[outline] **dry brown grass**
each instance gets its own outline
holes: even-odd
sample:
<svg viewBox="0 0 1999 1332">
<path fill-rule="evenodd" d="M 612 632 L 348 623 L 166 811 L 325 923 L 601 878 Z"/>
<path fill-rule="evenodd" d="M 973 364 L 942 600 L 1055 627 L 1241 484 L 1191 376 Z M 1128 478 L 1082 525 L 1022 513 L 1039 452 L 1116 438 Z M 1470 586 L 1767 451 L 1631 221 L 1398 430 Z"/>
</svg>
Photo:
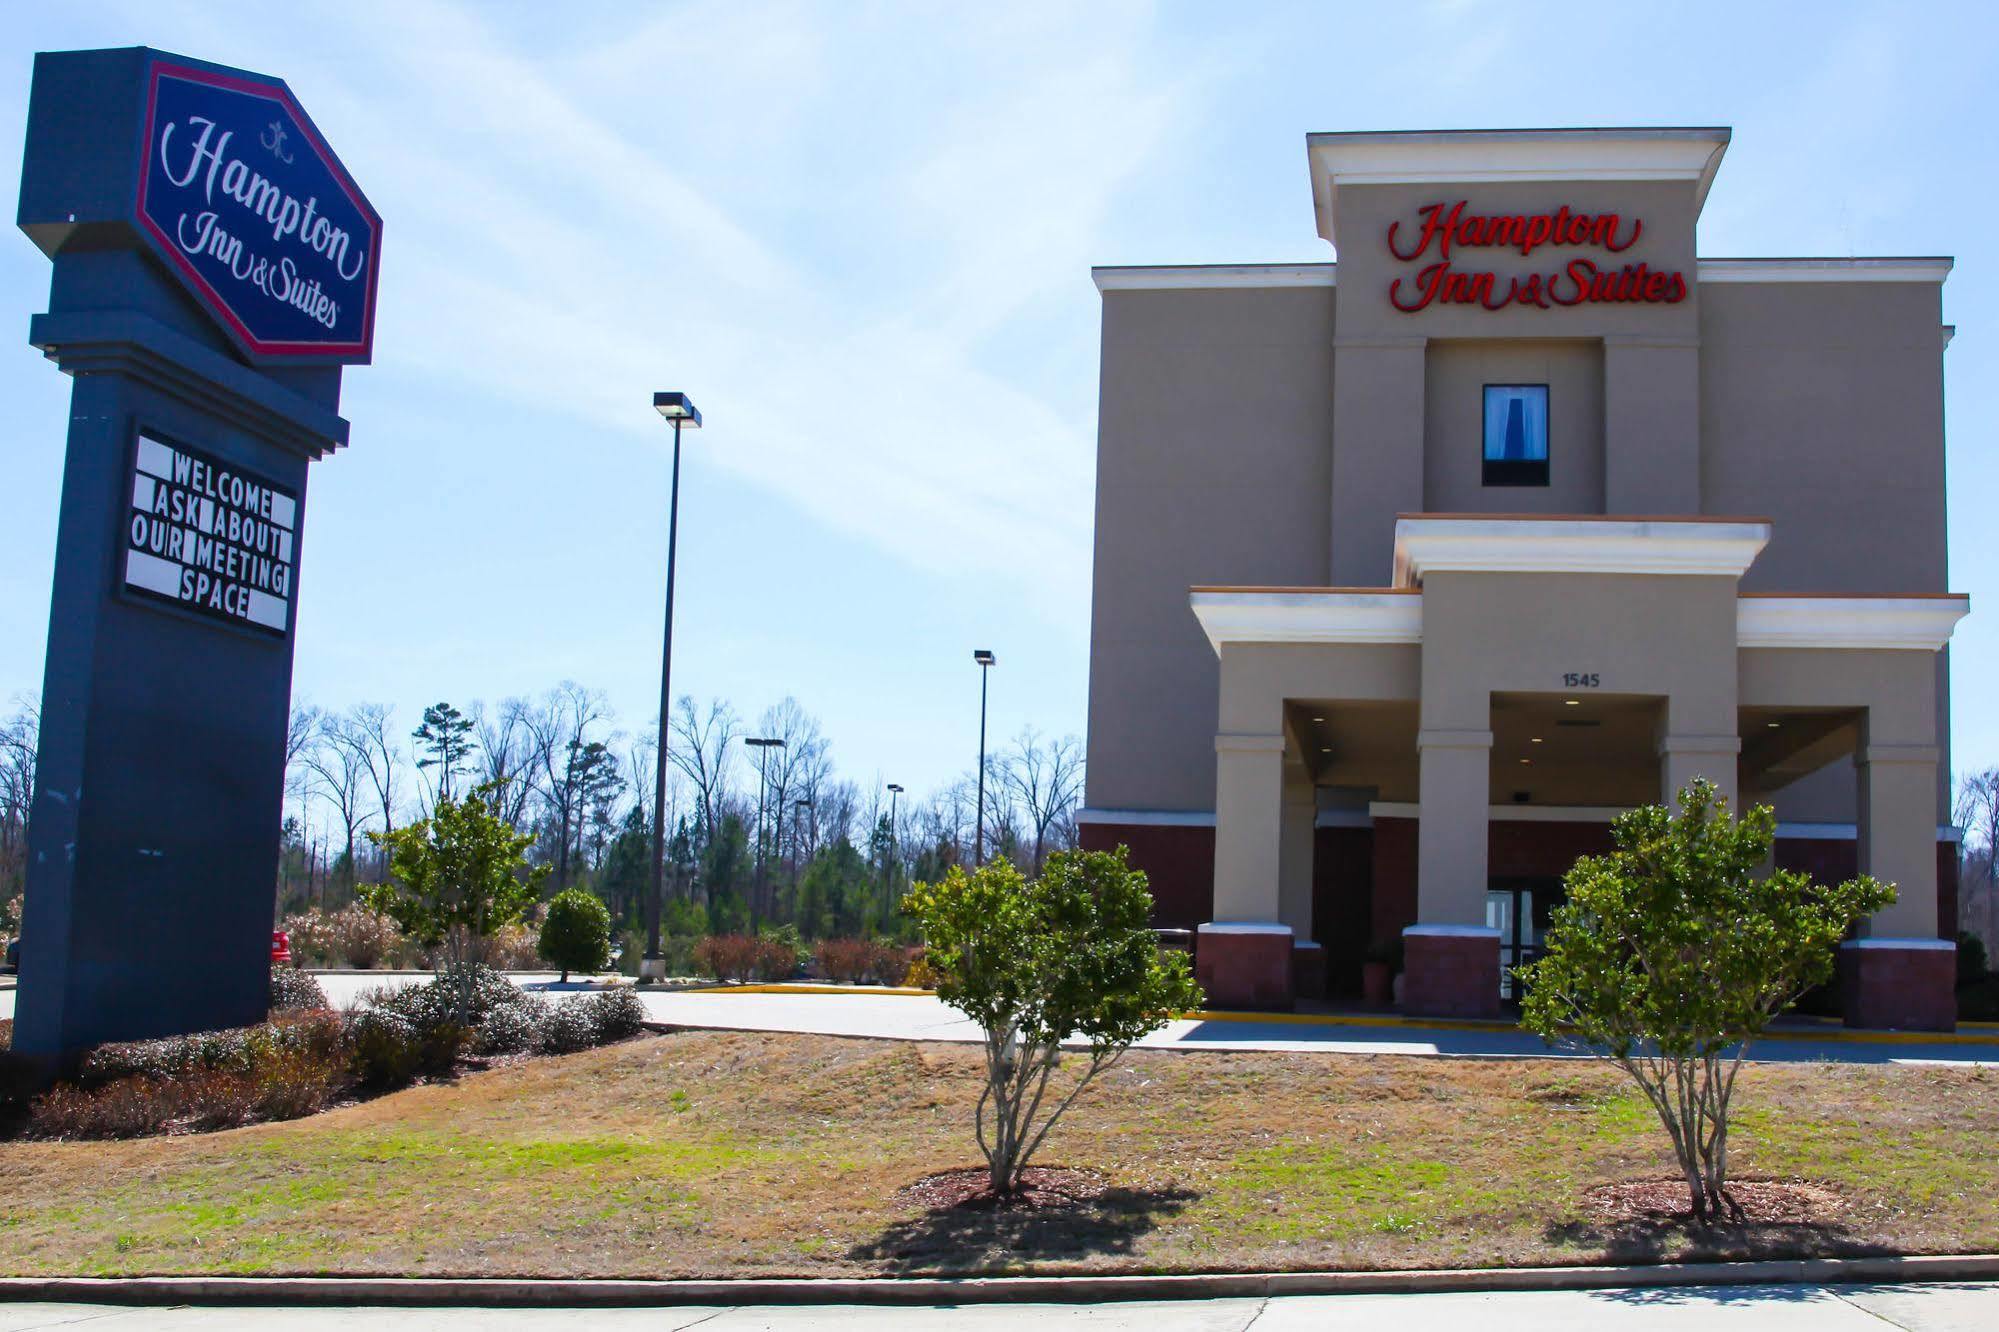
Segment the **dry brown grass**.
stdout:
<svg viewBox="0 0 1999 1332">
<path fill-rule="evenodd" d="M 928 1210 L 904 1190 L 928 1174 L 979 1161 L 969 1131 L 980 1071 L 972 1048 L 766 1034 L 689 1032 L 475 1074 L 302 1120 L 199 1136 L 104 1144 L 0 1144 L 0 1264 L 13 1273 L 282 1272 L 664 1276 L 1479 1265 L 1999 1248 L 1999 1076 L 1974 1069 L 1827 1065 L 1755 1066 L 1742 1075 L 1738 1175 L 1812 1181 L 1839 1199 L 1825 1218 L 1691 1233 L 1672 1219 L 1601 1220 L 1590 1189 L 1671 1169 L 1657 1123 L 1613 1071 L 1592 1064 L 1268 1053 L 1138 1052 L 1091 1090 L 1051 1139 L 1043 1162 L 1103 1173 L 1109 1187 L 1066 1208 Z"/>
</svg>

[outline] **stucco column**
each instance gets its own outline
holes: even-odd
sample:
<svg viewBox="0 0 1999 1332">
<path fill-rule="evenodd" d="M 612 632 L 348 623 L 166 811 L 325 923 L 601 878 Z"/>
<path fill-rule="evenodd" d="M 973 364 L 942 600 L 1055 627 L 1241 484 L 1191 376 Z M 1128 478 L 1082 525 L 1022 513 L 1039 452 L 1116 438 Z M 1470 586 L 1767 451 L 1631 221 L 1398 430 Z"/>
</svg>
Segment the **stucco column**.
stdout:
<svg viewBox="0 0 1999 1332">
<path fill-rule="evenodd" d="M 1897 900 L 1862 925 L 1862 937 L 1841 946 L 1840 987 L 1845 1022 L 1854 1027 L 1945 1030 L 1955 1027 L 1955 941 L 1939 937 L 1936 828 L 1938 748 L 1928 743 L 1884 743 L 1868 734 L 1875 729 L 1872 708 L 1856 757 L 1858 796 L 1858 869 L 1896 887 Z"/>
<path fill-rule="evenodd" d="M 1499 932 L 1485 924 L 1491 731 L 1483 729 L 1425 729 L 1419 733 L 1418 922 L 1404 930 L 1404 1010 L 1414 1016 L 1495 1017 L 1499 1010 Z"/>
<path fill-rule="evenodd" d="M 1216 736 L 1217 768 L 1214 891 L 1215 921 L 1280 921 L 1281 846 L 1285 739 L 1281 734 L 1223 734 Z"/>
<path fill-rule="evenodd" d="M 1285 774 L 1285 739 L 1281 733 L 1223 733 L 1216 736 L 1217 764 L 1214 900 L 1214 920 L 1199 926 L 1196 947 L 1196 973 L 1212 1008 L 1289 1008 L 1292 1004 L 1293 937 L 1280 915 Z"/>
<path fill-rule="evenodd" d="M 1659 740 L 1661 783 L 1661 803 L 1678 810 L 1678 793 L 1697 778 L 1704 777 L 1714 784 L 1728 801 L 1731 814 L 1739 816 L 1738 793 L 1738 774 L 1741 743 L 1738 734 L 1667 734 Z"/>
<path fill-rule="evenodd" d="M 1418 921 L 1424 924 L 1484 925 L 1487 884 L 1489 773 L 1492 733 L 1488 730 L 1425 730 L 1419 733 Z"/>
<path fill-rule="evenodd" d="M 1897 901 L 1870 919 L 1865 932 L 1871 936 L 1922 939 L 1938 938 L 1936 790 L 1938 751 L 1931 745 L 1866 743 L 1855 756 L 1858 785 L 1858 859 L 1860 871 L 1897 886 Z"/>
</svg>

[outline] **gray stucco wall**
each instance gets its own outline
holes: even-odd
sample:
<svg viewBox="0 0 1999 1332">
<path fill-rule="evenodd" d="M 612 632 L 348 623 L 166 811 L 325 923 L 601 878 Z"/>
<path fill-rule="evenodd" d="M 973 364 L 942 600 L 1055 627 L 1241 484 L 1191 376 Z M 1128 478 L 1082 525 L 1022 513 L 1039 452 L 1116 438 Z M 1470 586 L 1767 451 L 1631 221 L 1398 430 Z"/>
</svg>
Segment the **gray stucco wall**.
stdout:
<svg viewBox="0 0 1999 1332">
<path fill-rule="evenodd" d="M 1388 306 L 1387 222 L 1461 188 L 1374 187 L 1342 191 L 1340 287 L 1107 290 L 1104 299 L 1087 805 L 1101 809 L 1212 810 L 1218 664 L 1186 602 L 1189 585 L 1384 585 L 1396 511 L 1682 513 L 1770 517 L 1774 539 L 1743 580 L 1743 590 L 1866 594 L 1947 591 L 1940 290 L 1934 282 L 1698 282 L 1680 305 L 1484 310 L 1458 307 L 1405 317 Z M 1461 187 L 1485 210 L 1612 207 L 1647 220 L 1645 238 L 1625 256 L 1693 274 L 1693 198 L 1687 185 Z M 1551 383 L 1553 484 L 1545 490 L 1482 487 L 1476 466 L 1481 383 Z M 1844 821 L 1855 817 L 1850 765 L 1838 765 L 1779 794 L 1780 817 Z M 1946 662 L 1938 658 L 1938 735 L 1948 745 Z M 1478 266 L 1508 269 L 1506 255 L 1480 252 Z"/>
<path fill-rule="evenodd" d="M 1215 656 L 1188 607 L 1187 588 L 1199 584 L 1318 585 L 1327 577 L 1331 448 L 1333 289 L 1297 288 L 1106 292 L 1104 298 L 1086 803 L 1092 807 L 1212 810 L 1218 673 Z"/>
</svg>

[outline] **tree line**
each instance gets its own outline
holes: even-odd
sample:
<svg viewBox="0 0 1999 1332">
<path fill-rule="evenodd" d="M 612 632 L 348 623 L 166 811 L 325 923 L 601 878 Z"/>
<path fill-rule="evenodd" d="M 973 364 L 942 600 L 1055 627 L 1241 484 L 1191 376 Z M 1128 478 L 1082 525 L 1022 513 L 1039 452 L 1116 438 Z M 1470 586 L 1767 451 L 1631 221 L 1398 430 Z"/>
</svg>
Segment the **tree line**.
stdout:
<svg viewBox="0 0 1999 1332">
<path fill-rule="evenodd" d="M 280 916 L 309 907 L 336 909 L 358 900 L 357 885 L 383 880 L 388 867 L 370 837 L 427 817 L 439 800 L 483 788 L 496 813 L 518 831 L 534 834 L 530 862 L 547 867 L 546 896 L 581 886 L 605 901 L 616 933 L 642 929 L 655 801 L 657 722 L 627 733 L 601 692 L 567 681 L 539 696 L 457 706 L 443 700 L 406 715 L 382 703 L 359 703 L 339 711 L 300 705 L 293 709 L 288 737 L 287 802 L 277 900 Z M 974 860 L 977 772 L 973 770 L 921 796 L 842 776 L 818 721 L 790 696 L 747 718 L 724 700 L 681 696 L 671 712 L 666 810 L 663 931 L 677 937 L 793 926 L 803 939 L 907 933 L 895 907 L 906 886 Z M 985 856 L 1007 858 L 1032 875 L 1052 852 L 1074 846 L 1083 763 L 1080 739 L 1048 737 L 1029 727 L 987 755 L 984 831 Z"/>
</svg>

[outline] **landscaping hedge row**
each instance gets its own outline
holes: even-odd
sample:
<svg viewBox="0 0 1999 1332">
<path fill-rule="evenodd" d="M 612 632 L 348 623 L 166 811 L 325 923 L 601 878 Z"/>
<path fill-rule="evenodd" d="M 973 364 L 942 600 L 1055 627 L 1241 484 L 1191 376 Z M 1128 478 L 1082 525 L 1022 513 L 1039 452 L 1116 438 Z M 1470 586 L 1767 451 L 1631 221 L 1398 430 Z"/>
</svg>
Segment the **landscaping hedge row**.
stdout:
<svg viewBox="0 0 1999 1332">
<path fill-rule="evenodd" d="M 186 1129 L 220 1129 L 261 1120 L 288 1119 L 319 1112 L 345 1096 L 386 1092 L 453 1071 L 462 1055 L 567 1054 L 630 1037 L 640 1032 L 646 1015 L 638 996 L 627 988 L 573 994 L 553 1003 L 482 967 L 475 977 L 465 1022 L 457 1020 L 458 979 L 449 976 L 418 985 L 372 992 L 346 1014 L 329 1011 L 322 991 L 310 975 L 281 967 L 272 973 L 273 1018 L 260 1026 L 96 1047 L 86 1055 L 73 1079 L 42 1092 L 26 1105 L 24 1129 L 32 1137 L 72 1139 L 132 1137 Z"/>
</svg>

